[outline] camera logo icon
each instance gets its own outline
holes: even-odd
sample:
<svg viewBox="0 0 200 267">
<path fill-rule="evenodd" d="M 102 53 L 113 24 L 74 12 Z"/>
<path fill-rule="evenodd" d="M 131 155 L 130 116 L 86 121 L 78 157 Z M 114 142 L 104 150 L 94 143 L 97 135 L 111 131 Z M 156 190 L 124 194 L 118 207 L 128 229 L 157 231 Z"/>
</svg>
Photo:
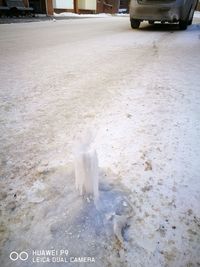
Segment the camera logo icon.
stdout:
<svg viewBox="0 0 200 267">
<path fill-rule="evenodd" d="M 25 251 L 23 251 L 19 253 L 15 251 L 12 251 L 9 256 L 9 258 L 13 261 L 21 260 L 22 261 L 26 261 L 28 258 L 28 253 Z"/>
</svg>

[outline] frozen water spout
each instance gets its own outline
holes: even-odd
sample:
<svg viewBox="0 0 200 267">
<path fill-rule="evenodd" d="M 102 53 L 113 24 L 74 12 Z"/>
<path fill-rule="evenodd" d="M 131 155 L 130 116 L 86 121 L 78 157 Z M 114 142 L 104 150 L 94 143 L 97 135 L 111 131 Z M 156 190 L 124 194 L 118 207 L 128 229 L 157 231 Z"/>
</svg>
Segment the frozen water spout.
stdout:
<svg viewBox="0 0 200 267">
<path fill-rule="evenodd" d="M 88 133 L 82 142 L 79 143 L 75 152 L 75 181 L 76 189 L 79 191 L 80 195 L 91 196 L 94 198 L 94 202 L 96 203 L 98 199 L 99 195 L 98 182 L 99 177 L 98 164 L 98 160 L 96 151 L 92 145 L 93 141 L 93 137 L 92 137 L 91 133 Z"/>
</svg>

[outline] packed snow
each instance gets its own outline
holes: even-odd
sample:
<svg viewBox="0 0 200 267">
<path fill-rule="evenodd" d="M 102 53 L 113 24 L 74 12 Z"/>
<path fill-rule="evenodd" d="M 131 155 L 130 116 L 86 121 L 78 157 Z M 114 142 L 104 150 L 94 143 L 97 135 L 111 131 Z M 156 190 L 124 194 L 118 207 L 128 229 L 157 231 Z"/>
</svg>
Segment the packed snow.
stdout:
<svg viewBox="0 0 200 267">
<path fill-rule="evenodd" d="M 149 25 L 144 22 L 139 30 L 131 30 L 128 17 L 109 16 L 95 19 L 46 21 L 46 22 L 0 25 L 0 74 L 1 78 L 0 103 L 0 173 L 1 177 L 0 184 L 1 214 L 0 231 L 1 267 L 46 266 L 144 267 L 183 267 L 188 266 L 195 267 L 200 265 L 200 182 L 199 178 L 200 168 L 200 90 L 199 68 L 200 56 L 200 12 L 196 12 L 193 24 L 185 31 L 179 31 L 177 25 Z M 81 183 L 80 177 L 76 177 L 77 162 L 85 154 L 88 166 L 94 163 L 98 182 L 98 200 L 95 204 L 92 198 L 84 194 L 80 196 L 75 184 L 76 179 L 79 187 Z M 43 256 L 38 256 L 40 262 L 34 262 L 38 250 L 64 250 L 67 262 L 42 262 Z M 91 147 L 87 145 L 83 151 L 78 141 L 83 139 L 88 129 L 95 134 Z M 12 261 L 9 257 L 12 251 L 29 253 L 28 261 Z M 82 263 L 73 262 L 77 257 Z"/>
</svg>

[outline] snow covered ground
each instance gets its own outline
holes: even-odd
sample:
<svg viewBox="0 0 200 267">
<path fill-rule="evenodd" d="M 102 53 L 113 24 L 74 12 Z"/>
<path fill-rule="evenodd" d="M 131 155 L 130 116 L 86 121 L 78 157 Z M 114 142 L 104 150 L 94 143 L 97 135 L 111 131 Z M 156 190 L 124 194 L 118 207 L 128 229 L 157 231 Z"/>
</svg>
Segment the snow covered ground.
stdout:
<svg viewBox="0 0 200 267">
<path fill-rule="evenodd" d="M 92 17 L 96 17 L 94 18 L 103 17 L 108 17 L 112 15 L 107 13 L 91 14 L 79 14 L 70 12 L 66 12 L 56 13 L 54 11 L 54 17 L 87 17 L 85 18 Z"/>
<path fill-rule="evenodd" d="M 128 17 L 109 17 L 79 20 L 65 20 L 18 24 L 0 25 L 0 74 L 1 78 L 0 103 L 0 186 L 1 212 L 0 233 L 1 257 L 2 267 L 33 266 L 107 266 L 152 267 L 156 266 L 193 267 L 200 266 L 200 163 L 200 90 L 199 68 L 200 64 L 200 15 L 196 12 L 194 23 L 187 31 L 179 31 L 177 25 L 149 25 L 144 22 L 139 30 L 131 30 Z M 88 128 L 96 134 L 95 145 L 98 154 L 100 171 L 100 207 L 98 211 L 89 200 L 79 197 L 74 187 L 73 158 L 74 147 L 78 139 L 84 135 Z M 33 263 L 32 250 L 69 250 L 68 263 Z M 29 256 L 28 261 L 10 260 L 9 256 L 12 251 L 27 251 Z M 96 262 L 76 263 L 70 262 L 70 257 L 94 257 Z M 119 215 L 129 225 L 120 236 Z"/>
</svg>

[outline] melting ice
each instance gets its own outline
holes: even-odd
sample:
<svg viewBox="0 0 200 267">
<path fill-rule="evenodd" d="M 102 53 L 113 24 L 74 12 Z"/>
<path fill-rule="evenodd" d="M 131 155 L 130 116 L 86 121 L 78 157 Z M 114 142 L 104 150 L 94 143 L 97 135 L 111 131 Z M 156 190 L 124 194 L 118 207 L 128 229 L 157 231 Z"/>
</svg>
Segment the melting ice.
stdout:
<svg viewBox="0 0 200 267">
<path fill-rule="evenodd" d="M 79 191 L 80 195 L 92 196 L 94 198 L 94 202 L 96 203 L 98 199 L 99 195 L 99 187 L 98 189 L 99 179 L 98 160 L 96 151 L 93 146 L 93 138 L 92 136 L 89 132 L 82 142 L 79 143 L 76 149 L 75 154 L 75 181 L 76 189 Z"/>
</svg>

